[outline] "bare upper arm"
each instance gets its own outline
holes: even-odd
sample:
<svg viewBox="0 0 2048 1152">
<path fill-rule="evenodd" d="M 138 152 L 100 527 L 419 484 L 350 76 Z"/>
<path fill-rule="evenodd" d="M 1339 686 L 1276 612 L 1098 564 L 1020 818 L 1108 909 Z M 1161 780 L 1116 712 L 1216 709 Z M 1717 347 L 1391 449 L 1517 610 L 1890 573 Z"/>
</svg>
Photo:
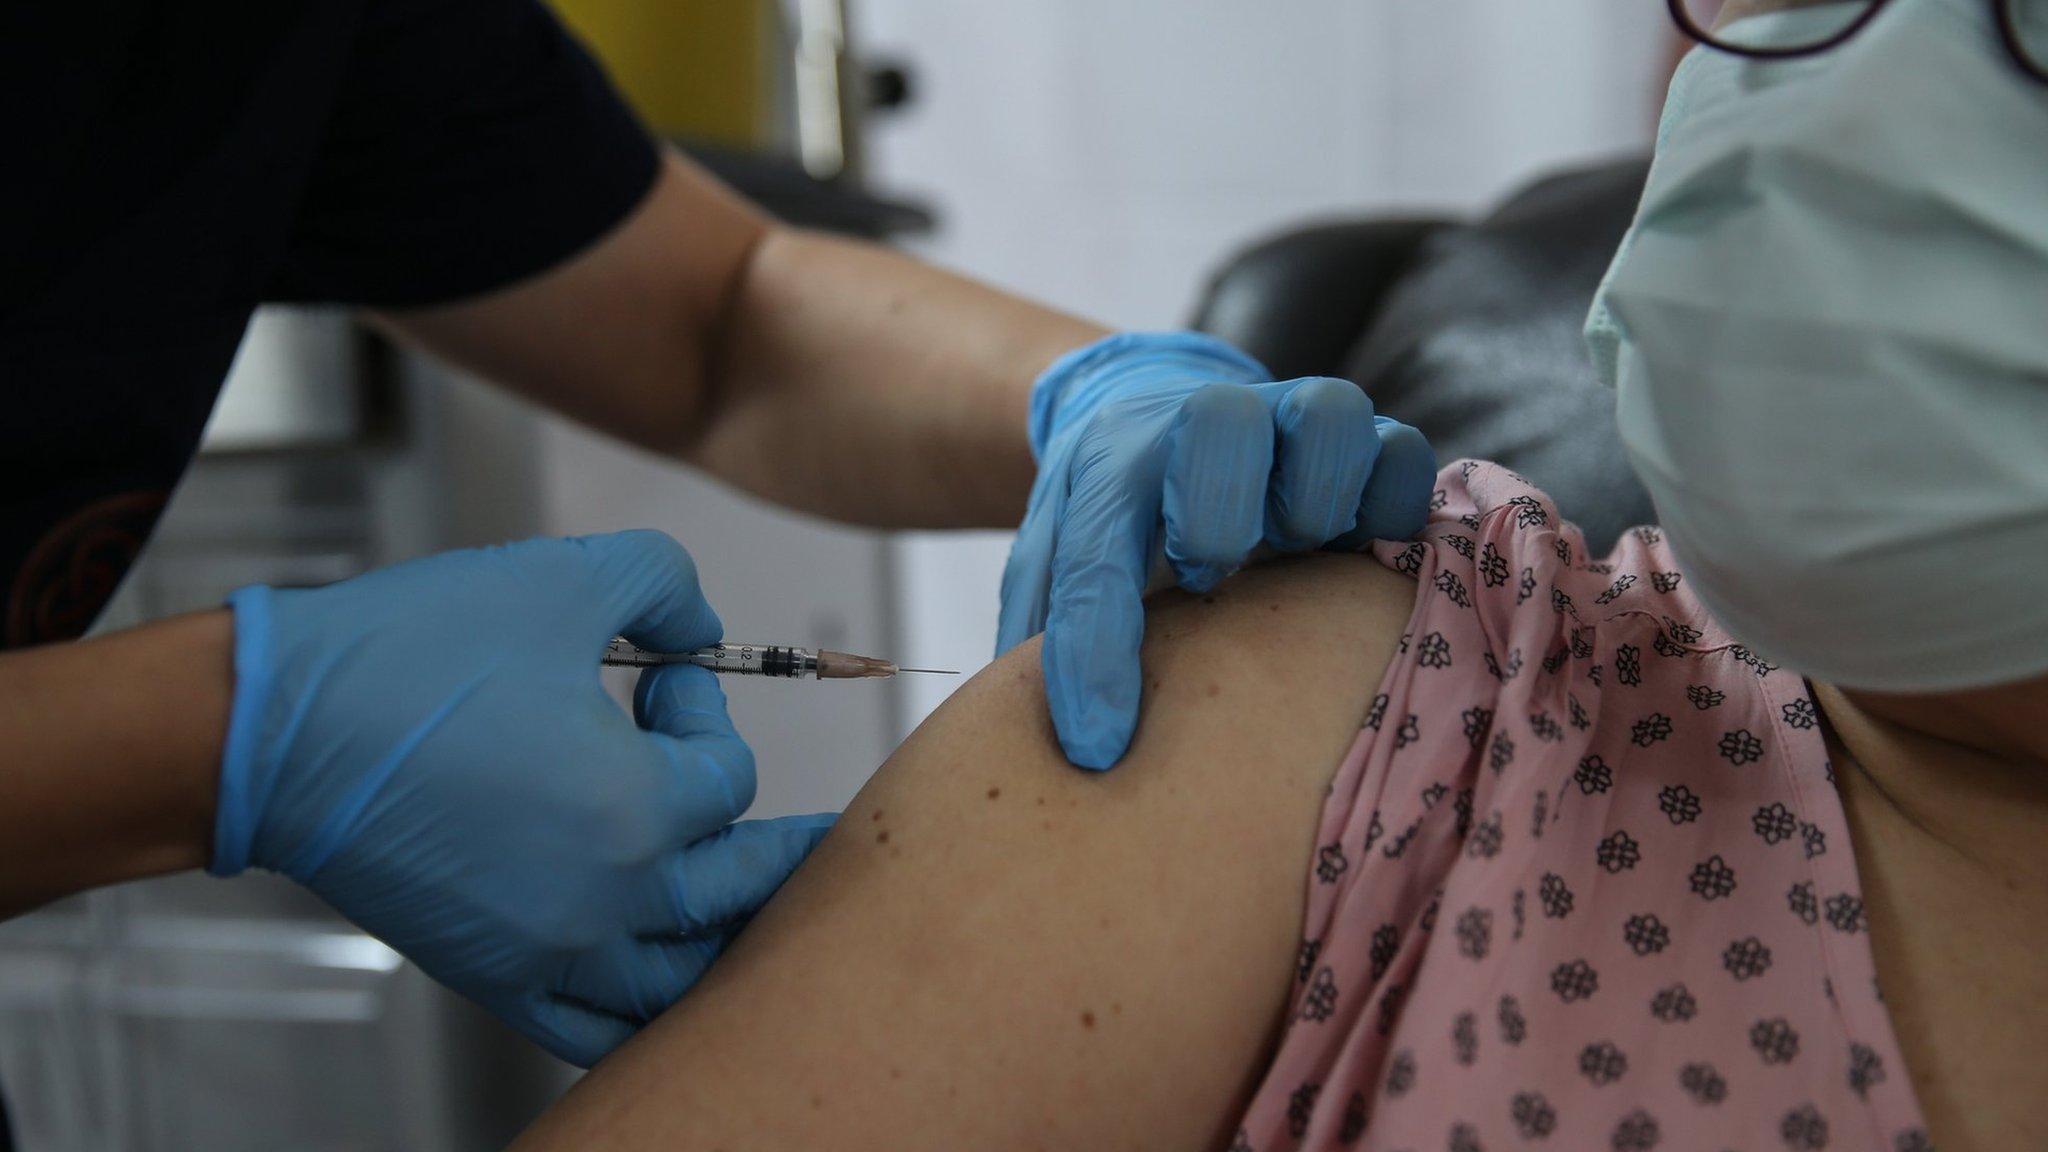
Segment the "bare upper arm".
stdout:
<svg viewBox="0 0 2048 1152">
<path fill-rule="evenodd" d="M 442 305 L 380 314 L 378 322 L 429 351 L 589 425 L 645 447 L 672 448 L 700 430 L 710 358 L 716 354 L 716 332 L 752 252 L 770 227 L 760 212 L 689 161 L 670 153 L 646 198 L 622 221 L 588 248 L 552 268 L 491 293 Z"/>
<path fill-rule="evenodd" d="M 1133 750 L 1116 770 L 1096 775 L 1067 766 L 1051 736 L 1034 641 L 979 674 L 907 741 L 861 793 L 824 844 L 742 936 L 700 989 L 600 1066 L 526 1136 L 521 1148 L 1201 1148 L 1223 1141 L 1263 1068 L 1289 993 L 1315 824 L 1330 777 L 1353 740 L 1413 603 L 1413 583 L 1363 557 L 1317 555 L 1240 574 L 1209 599 L 1173 594 L 1152 603 L 1144 652 L 1149 695 Z"/>
</svg>

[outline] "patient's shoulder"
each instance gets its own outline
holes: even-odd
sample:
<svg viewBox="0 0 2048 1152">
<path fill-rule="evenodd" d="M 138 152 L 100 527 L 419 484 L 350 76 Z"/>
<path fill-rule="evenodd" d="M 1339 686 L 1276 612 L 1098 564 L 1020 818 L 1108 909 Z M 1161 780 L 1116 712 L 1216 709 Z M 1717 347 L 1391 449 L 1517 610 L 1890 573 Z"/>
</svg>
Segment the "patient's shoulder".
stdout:
<svg viewBox="0 0 2048 1152">
<path fill-rule="evenodd" d="M 1071 861 L 1179 852 L 1186 828 L 1240 848 L 1216 886 L 1261 893 L 1262 917 L 1278 939 L 1297 930 L 1299 881 L 1329 782 L 1359 733 L 1414 603 L 1416 583 L 1364 555 L 1314 554 L 1262 563 L 1237 574 L 1207 595 L 1168 590 L 1149 599 L 1143 650 L 1144 696 L 1135 737 L 1124 759 L 1106 773 L 1076 769 L 1063 756 L 1051 724 L 1036 638 L 1005 654 L 962 687 L 911 736 L 850 806 L 843 820 L 863 850 L 822 883 L 859 885 L 862 870 L 916 859 L 940 825 L 947 840 L 976 840 L 975 858 L 995 868 L 1017 855 L 1054 851 Z"/>
<path fill-rule="evenodd" d="M 864 788 L 810 861 L 788 882 L 693 995 L 600 1067 L 530 1137 L 529 1147 L 1220 1147 L 1264 1070 L 1292 986 L 1311 854 L 1327 786 L 1356 738 L 1414 599 L 1414 584 L 1365 556 L 1318 555 L 1257 566 L 1205 596 L 1166 594 L 1150 602 L 1143 654 L 1147 689 L 1136 739 L 1124 760 L 1109 772 L 1080 771 L 1064 761 L 1047 715 L 1037 643 L 1021 645 L 976 676 L 926 721 Z"/>
<path fill-rule="evenodd" d="M 1114 770 L 1098 778 L 1078 775 L 1111 791 L 1138 791 L 1168 772 L 1183 786 L 1191 773 L 1235 773 L 1249 757 L 1269 772 L 1298 772 L 1320 784 L 1351 744 L 1396 647 L 1416 596 L 1414 582 L 1364 555 L 1321 553 L 1275 559 L 1240 572 L 1207 595 L 1170 590 L 1149 598 L 1143 655 L 1145 693 L 1133 748 Z M 1037 639 L 1007 654 L 966 686 L 914 736 L 905 753 L 920 743 L 955 739 L 968 726 L 1007 760 L 1042 759 L 1068 776 L 1052 733 L 1040 665 Z"/>
</svg>

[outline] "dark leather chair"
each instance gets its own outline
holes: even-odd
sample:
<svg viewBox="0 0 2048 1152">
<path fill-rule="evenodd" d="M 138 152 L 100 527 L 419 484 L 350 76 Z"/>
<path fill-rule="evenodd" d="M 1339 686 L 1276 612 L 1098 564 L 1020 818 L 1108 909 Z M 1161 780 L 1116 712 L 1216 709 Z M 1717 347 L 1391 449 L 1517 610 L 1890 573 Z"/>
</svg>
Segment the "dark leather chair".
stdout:
<svg viewBox="0 0 2048 1152">
<path fill-rule="evenodd" d="M 1580 335 L 1588 305 L 1639 200 L 1648 161 L 1631 159 L 1548 177 L 1514 195 L 1489 216 L 1471 223 L 1421 217 L 1336 222 L 1303 227 L 1254 245 L 1231 260 L 1211 279 L 1193 324 L 1245 348 L 1283 379 L 1317 374 L 1352 379 L 1368 390 L 1378 410 L 1416 426 L 1430 438 L 1443 461 L 1469 456 L 1496 461 L 1527 477 L 1550 494 L 1601 554 L 1625 528 L 1655 520 L 1651 504 L 1631 471 L 1615 432 L 1613 393 L 1596 379 Z"/>
</svg>

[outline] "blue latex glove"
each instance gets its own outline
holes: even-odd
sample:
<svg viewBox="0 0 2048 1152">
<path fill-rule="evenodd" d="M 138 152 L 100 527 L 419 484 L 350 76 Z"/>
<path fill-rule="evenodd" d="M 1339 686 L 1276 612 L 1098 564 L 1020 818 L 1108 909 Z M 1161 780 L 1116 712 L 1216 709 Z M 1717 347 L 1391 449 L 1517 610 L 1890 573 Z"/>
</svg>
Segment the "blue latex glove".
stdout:
<svg viewBox="0 0 2048 1152">
<path fill-rule="evenodd" d="M 220 785 L 211 871 L 228 876 L 252 865 L 288 874 L 453 989 L 471 997 L 559 1057 L 587 1067 L 683 994 L 824 833 L 829 816 L 732 824 L 755 796 L 754 759 L 729 720 L 721 687 L 709 671 L 682 664 L 642 674 L 633 722 L 601 690 L 598 667 L 607 639 L 618 633 L 655 650 L 686 650 L 719 640 L 722 630 L 683 548 L 659 532 L 632 532 L 443 554 L 313 590 L 248 587 L 234 592 L 236 690 Z"/>
<path fill-rule="evenodd" d="M 1373 539 L 1410 537 L 1425 524 L 1436 467 L 1434 454 L 1419 431 L 1375 414 L 1363 391 L 1349 382 L 1322 377 L 1272 383 L 1265 367 L 1227 344 L 1192 332 L 1115 335 L 1063 357 L 1039 378 L 1032 397 L 1029 438 L 1040 465 L 1027 513 L 1004 574 L 998 653 L 1043 630 L 1042 664 L 1055 727 L 1068 759 L 1084 768 L 1107 769 L 1124 754 L 1135 728 L 1141 691 L 1142 594 L 1161 543 L 1180 586 L 1199 593 L 1212 588 L 1262 543 L 1280 551 L 1362 548 Z"/>
</svg>

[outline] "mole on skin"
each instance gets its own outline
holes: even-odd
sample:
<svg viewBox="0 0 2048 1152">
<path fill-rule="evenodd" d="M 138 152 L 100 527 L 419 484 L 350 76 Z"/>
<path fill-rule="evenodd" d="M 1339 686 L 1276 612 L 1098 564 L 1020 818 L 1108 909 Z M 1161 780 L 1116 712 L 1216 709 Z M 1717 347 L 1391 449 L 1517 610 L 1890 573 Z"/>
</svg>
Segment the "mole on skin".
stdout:
<svg viewBox="0 0 2048 1152">
<path fill-rule="evenodd" d="M 1206 692 L 1207 696 L 1214 698 L 1220 694 L 1220 686 L 1213 682 L 1207 685 Z"/>
<path fill-rule="evenodd" d="M 885 829 L 878 832 L 876 836 L 876 842 L 879 844 L 887 844 L 890 838 L 890 832 Z"/>
<path fill-rule="evenodd" d="M 1094 1029 L 1096 1022 L 1096 1018 L 1094 1013 L 1090 1010 L 1084 1010 L 1081 1014 L 1080 1018 L 1082 1026 L 1086 1029 Z"/>
<path fill-rule="evenodd" d="M 999 786 L 991 786 L 987 791 L 986 795 L 989 800 L 997 800 L 1002 792 Z"/>
<path fill-rule="evenodd" d="M 880 821 L 884 815 L 883 810 L 877 808 L 872 815 L 871 819 L 874 821 Z"/>
</svg>

